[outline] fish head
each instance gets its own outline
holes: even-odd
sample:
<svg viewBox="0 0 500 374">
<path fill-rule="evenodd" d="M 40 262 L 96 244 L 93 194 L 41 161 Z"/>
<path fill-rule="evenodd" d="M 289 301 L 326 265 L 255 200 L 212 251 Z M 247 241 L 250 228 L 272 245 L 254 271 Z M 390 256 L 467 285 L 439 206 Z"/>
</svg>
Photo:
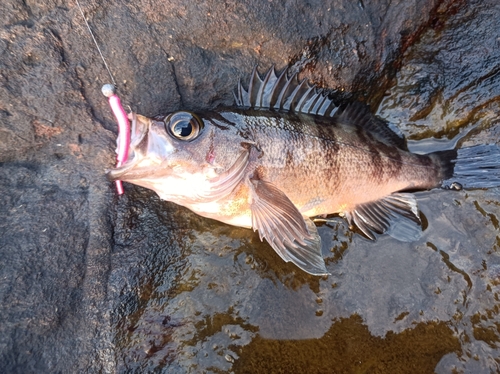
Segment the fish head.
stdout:
<svg viewBox="0 0 500 374">
<path fill-rule="evenodd" d="M 106 173 L 109 180 L 121 180 L 154 190 L 163 199 L 187 206 L 191 203 L 218 196 L 214 190 L 218 188 L 230 188 L 230 184 L 221 182 L 225 172 L 234 174 L 234 169 L 230 167 L 239 160 L 239 172 L 242 166 L 242 146 L 225 131 L 221 130 L 222 126 L 215 126 L 212 120 L 187 111 L 178 111 L 165 116 L 150 118 L 133 113 L 128 116 L 132 123 L 128 158 L 124 164 Z"/>
</svg>

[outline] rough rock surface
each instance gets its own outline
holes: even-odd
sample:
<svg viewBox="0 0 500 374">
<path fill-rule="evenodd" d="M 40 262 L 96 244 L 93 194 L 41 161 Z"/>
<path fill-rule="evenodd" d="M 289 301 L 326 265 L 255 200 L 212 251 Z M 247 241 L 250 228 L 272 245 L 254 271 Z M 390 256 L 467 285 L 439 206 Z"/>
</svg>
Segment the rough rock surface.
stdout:
<svg viewBox="0 0 500 374">
<path fill-rule="evenodd" d="M 343 222 L 319 228 L 331 278 L 313 278 L 284 263 L 252 232 L 205 220 L 138 187 L 126 186 L 126 194 L 118 198 L 103 173 L 114 164 L 116 125 L 99 88 L 110 80 L 74 1 L 41 2 L 5 0 L 0 3 L 0 269 L 0 373 L 163 371 L 168 372 L 246 372 L 295 371 L 306 368 L 313 372 L 354 371 L 401 372 L 499 372 L 498 289 L 500 282 L 500 194 L 498 190 L 465 192 L 431 191 L 419 195 L 419 204 L 429 223 L 421 241 L 405 245 L 386 237 L 373 244 L 350 232 Z M 209 109 L 232 103 L 232 91 L 238 78 L 247 76 L 254 65 L 288 67 L 333 92 L 338 100 L 359 99 L 367 102 L 412 138 L 451 137 L 463 129 L 474 128 L 464 145 L 499 141 L 497 117 L 500 94 L 500 8 L 495 1 L 380 0 L 290 1 L 80 1 L 116 81 L 122 101 L 144 116 L 180 109 Z M 282 343 L 292 338 L 296 344 Z"/>
</svg>

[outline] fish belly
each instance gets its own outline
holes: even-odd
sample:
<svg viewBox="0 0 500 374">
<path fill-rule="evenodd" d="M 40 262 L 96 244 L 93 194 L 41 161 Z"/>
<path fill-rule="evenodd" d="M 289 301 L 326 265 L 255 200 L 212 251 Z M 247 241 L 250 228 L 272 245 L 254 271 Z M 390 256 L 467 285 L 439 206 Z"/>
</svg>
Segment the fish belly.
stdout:
<svg viewBox="0 0 500 374">
<path fill-rule="evenodd" d="M 191 203 L 186 205 L 189 209 L 201 216 L 217 220 L 224 223 L 240 227 L 248 228 L 252 228 L 252 214 L 250 208 L 250 192 L 246 183 L 240 183 L 232 193 L 227 197 L 216 201 L 208 202 Z"/>
</svg>

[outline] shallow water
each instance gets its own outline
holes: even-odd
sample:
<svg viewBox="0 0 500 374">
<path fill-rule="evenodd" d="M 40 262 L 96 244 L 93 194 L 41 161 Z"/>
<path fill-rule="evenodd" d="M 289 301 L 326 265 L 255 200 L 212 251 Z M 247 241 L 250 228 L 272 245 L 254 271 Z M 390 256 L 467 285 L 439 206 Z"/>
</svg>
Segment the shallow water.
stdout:
<svg viewBox="0 0 500 374">
<path fill-rule="evenodd" d="M 498 358 L 498 287 L 500 283 L 499 230 L 497 217 L 499 196 L 497 191 L 456 192 L 434 191 L 418 194 L 420 206 L 430 224 L 419 241 L 407 245 L 385 236 L 374 243 L 348 231 L 342 220 L 334 227 L 322 226 L 319 230 L 324 243 L 323 250 L 331 277 L 320 279 L 303 274 L 292 265 L 283 263 L 266 244 L 250 231 L 203 220 L 188 211 L 159 200 L 149 192 L 129 190 L 127 195 L 130 202 L 125 204 L 131 213 L 117 222 L 131 226 L 118 241 L 114 258 L 123 266 L 114 270 L 111 279 L 120 302 L 115 308 L 116 343 L 122 369 L 144 369 L 163 368 L 169 372 L 177 368 L 180 372 L 221 371 L 253 372 L 310 367 L 311 372 L 322 372 L 330 365 L 347 370 L 354 367 L 402 371 L 409 362 L 396 357 L 409 356 L 413 365 L 428 373 L 439 361 L 443 373 L 462 364 L 469 371 L 494 367 Z M 146 226 L 154 233 L 153 237 L 142 237 L 138 226 Z M 302 359 L 295 357 L 300 350 Z M 148 201 L 143 207 L 139 201 Z"/>
<path fill-rule="evenodd" d="M 341 218 L 319 227 L 327 268 L 333 275 L 322 278 L 307 275 L 291 264 L 286 264 L 250 230 L 232 227 L 199 217 L 185 209 L 159 199 L 152 192 L 128 185 L 126 195 L 117 201 L 114 219 L 116 227 L 109 300 L 114 300 L 112 321 L 118 371 L 201 372 L 283 372 L 417 372 L 464 372 L 487 373 L 500 371 L 500 189 L 461 191 L 434 190 L 417 194 L 419 206 L 426 223 L 422 237 L 414 243 L 403 243 L 389 237 L 381 237 L 374 243 L 351 231 Z M 410 140 L 428 140 L 410 146 L 419 151 L 445 147 L 459 134 L 466 134 L 459 146 L 499 142 L 498 103 L 500 92 L 498 36 L 492 35 L 500 26 L 488 6 L 463 8 L 453 20 L 437 24 L 405 56 L 393 87 L 380 104 L 378 114 L 400 128 Z"/>
</svg>

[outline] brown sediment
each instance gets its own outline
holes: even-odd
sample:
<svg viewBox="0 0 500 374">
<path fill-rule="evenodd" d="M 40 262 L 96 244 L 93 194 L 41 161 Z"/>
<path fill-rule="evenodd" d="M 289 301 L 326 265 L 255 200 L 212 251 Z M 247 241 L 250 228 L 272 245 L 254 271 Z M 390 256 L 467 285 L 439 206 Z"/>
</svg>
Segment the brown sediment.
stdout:
<svg viewBox="0 0 500 374">
<path fill-rule="evenodd" d="M 445 322 L 435 322 L 419 323 L 412 329 L 407 329 L 400 333 L 388 332 L 384 338 L 371 335 L 367 327 L 357 314 L 350 317 L 337 320 L 323 337 L 319 339 L 297 340 L 273 340 L 257 337 L 240 351 L 240 359 L 235 362 L 233 367 L 234 373 L 383 373 L 433 373 L 436 366 L 443 356 L 452 352 L 456 352 L 461 348 L 458 339 Z"/>
<path fill-rule="evenodd" d="M 36 119 L 32 121 L 33 129 L 34 127 L 35 138 L 46 140 L 50 140 L 51 138 L 60 134 L 64 131 L 61 127 L 51 126 L 45 124 L 40 121 Z"/>
</svg>

